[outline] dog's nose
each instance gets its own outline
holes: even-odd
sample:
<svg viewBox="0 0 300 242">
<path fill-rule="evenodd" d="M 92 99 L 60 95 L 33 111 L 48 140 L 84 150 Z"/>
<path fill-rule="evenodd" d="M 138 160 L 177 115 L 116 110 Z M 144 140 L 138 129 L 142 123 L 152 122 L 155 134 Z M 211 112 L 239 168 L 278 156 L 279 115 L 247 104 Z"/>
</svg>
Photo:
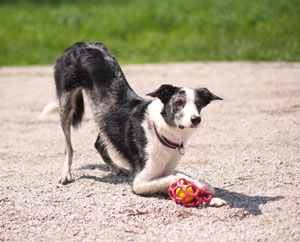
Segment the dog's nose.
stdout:
<svg viewBox="0 0 300 242">
<path fill-rule="evenodd" d="M 194 115 L 192 116 L 191 117 L 191 121 L 193 125 L 198 125 L 201 121 L 201 117 L 199 116 Z"/>
</svg>

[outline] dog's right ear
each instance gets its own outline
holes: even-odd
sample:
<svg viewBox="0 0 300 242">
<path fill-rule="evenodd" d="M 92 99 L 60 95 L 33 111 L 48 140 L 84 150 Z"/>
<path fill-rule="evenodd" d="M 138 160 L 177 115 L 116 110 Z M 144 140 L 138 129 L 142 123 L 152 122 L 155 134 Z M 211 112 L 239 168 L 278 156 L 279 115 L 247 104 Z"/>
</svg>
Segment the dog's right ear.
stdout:
<svg viewBox="0 0 300 242">
<path fill-rule="evenodd" d="M 150 93 L 146 94 L 147 95 L 152 97 L 156 97 L 160 99 L 163 104 L 165 104 L 169 101 L 171 97 L 179 88 L 171 85 L 165 84 L 163 84 L 156 90 Z"/>
</svg>

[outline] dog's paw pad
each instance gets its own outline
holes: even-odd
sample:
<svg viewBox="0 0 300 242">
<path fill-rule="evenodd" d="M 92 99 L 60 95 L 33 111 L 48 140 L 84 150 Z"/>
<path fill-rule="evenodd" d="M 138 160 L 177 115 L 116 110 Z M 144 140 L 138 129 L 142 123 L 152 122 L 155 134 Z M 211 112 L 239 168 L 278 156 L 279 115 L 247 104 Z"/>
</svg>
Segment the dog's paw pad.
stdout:
<svg viewBox="0 0 300 242">
<path fill-rule="evenodd" d="M 220 198 L 212 198 L 210 202 L 208 204 L 209 206 L 214 207 L 219 207 L 227 205 L 227 202 L 224 200 Z"/>
<path fill-rule="evenodd" d="M 59 183 L 63 185 L 65 185 L 73 181 L 72 178 L 71 174 L 64 174 L 60 176 L 58 180 L 58 184 Z"/>
</svg>

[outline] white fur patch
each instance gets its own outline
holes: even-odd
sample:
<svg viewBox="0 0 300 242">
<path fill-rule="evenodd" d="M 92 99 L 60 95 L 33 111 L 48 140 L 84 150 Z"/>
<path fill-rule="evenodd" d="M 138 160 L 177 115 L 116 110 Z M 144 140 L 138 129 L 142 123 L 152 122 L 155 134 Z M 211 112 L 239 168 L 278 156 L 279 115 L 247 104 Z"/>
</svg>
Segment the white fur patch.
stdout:
<svg viewBox="0 0 300 242">
<path fill-rule="evenodd" d="M 192 126 L 191 119 L 192 116 L 199 116 L 199 113 L 195 103 L 195 92 L 193 89 L 187 88 L 182 89 L 186 92 L 186 103 L 183 110 L 183 116 L 181 125 L 185 127 L 186 128 L 188 128 Z"/>
</svg>

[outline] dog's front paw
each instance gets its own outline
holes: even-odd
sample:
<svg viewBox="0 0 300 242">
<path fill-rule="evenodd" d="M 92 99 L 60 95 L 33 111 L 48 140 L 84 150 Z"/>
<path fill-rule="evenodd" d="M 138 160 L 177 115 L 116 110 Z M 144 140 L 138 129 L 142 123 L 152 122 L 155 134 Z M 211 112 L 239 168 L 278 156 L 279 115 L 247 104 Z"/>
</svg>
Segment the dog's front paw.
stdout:
<svg viewBox="0 0 300 242">
<path fill-rule="evenodd" d="M 207 205 L 214 207 L 219 207 L 227 205 L 227 202 L 224 200 L 220 198 L 215 198 L 217 197 L 211 199 L 211 200 Z"/>
<path fill-rule="evenodd" d="M 131 173 L 130 171 L 124 168 L 116 168 L 112 170 L 112 174 L 116 176 L 130 177 Z"/>
<path fill-rule="evenodd" d="M 213 195 L 215 194 L 215 189 L 208 183 L 202 180 L 194 180 L 195 185 L 199 187 L 199 188 L 209 192 Z"/>
<path fill-rule="evenodd" d="M 72 178 L 72 177 L 71 173 L 64 173 L 59 177 L 58 181 L 60 184 L 65 185 L 73 181 Z"/>
</svg>

